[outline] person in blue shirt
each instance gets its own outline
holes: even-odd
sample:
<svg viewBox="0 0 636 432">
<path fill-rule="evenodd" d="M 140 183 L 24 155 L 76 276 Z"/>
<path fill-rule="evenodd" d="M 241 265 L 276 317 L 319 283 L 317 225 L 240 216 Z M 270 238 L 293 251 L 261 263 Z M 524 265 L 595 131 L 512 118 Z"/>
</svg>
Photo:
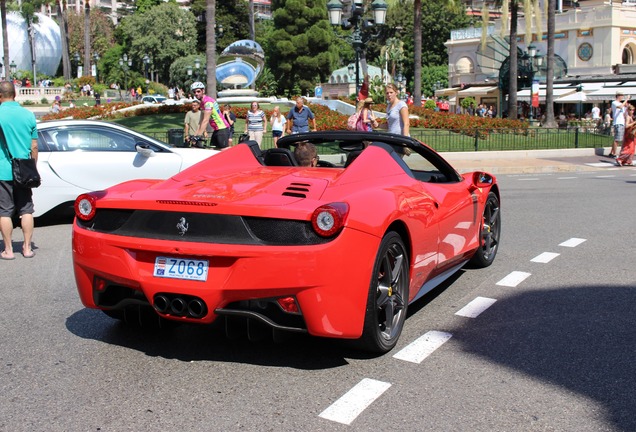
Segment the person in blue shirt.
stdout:
<svg viewBox="0 0 636 432">
<path fill-rule="evenodd" d="M 309 120 L 311 120 L 313 125 L 313 131 L 317 131 L 315 116 L 311 110 L 308 107 L 304 106 L 304 101 L 302 97 L 298 97 L 296 100 L 296 106 L 290 111 L 286 117 L 289 121 L 287 124 L 287 133 L 296 133 L 309 132 Z"/>
<path fill-rule="evenodd" d="M 0 254 L 0 259 L 7 260 L 15 259 L 12 243 L 13 222 L 12 217 L 16 214 L 20 217 L 24 240 L 22 248 L 22 255 L 26 258 L 31 258 L 35 255 L 31 244 L 34 227 L 32 192 L 30 188 L 25 188 L 14 185 L 12 168 L 11 157 L 23 159 L 32 158 L 37 160 L 38 153 L 37 140 L 37 126 L 34 114 L 15 101 L 16 92 L 13 82 L 4 81 L 0 83 L 0 229 L 5 248 Z"/>
</svg>

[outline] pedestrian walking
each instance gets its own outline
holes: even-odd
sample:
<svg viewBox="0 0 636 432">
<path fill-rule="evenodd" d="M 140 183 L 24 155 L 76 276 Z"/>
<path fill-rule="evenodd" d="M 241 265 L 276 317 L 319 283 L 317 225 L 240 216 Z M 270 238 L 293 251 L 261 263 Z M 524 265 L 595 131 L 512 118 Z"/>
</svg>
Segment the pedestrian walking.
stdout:
<svg viewBox="0 0 636 432">
<path fill-rule="evenodd" d="M 274 147 L 277 147 L 277 143 L 278 139 L 284 135 L 285 126 L 287 122 L 286 118 L 280 113 L 280 106 L 275 106 L 272 114 L 270 120 L 272 135 L 273 139 Z"/>
<path fill-rule="evenodd" d="M 617 91 L 615 101 L 613 101 L 611 106 L 612 110 L 612 116 L 614 124 L 614 141 L 612 145 L 609 157 L 616 158 L 616 155 L 619 144 L 622 144 L 624 138 L 625 126 L 625 113 L 629 98 L 625 98 L 624 94 L 620 91 Z"/>
<path fill-rule="evenodd" d="M 401 135 L 410 136 L 409 123 L 409 112 L 407 104 L 398 98 L 398 89 L 396 85 L 390 82 L 386 87 L 387 109 L 387 126 L 388 132 Z"/>
</svg>

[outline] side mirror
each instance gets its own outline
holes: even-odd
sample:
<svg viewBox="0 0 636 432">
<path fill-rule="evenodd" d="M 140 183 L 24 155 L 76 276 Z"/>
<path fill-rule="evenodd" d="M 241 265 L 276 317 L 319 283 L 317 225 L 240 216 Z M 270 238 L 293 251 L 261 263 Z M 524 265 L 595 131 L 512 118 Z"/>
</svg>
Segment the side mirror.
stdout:
<svg viewBox="0 0 636 432">
<path fill-rule="evenodd" d="M 135 147 L 136 151 L 142 156 L 146 158 L 152 157 L 156 154 L 155 153 L 148 145 L 140 143 L 137 143 Z"/>
<path fill-rule="evenodd" d="M 484 172 L 474 172 L 472 178 L 472 183 L 470 188 L 471 192 L 479 188 L 486 188 L 492 185 L 494 180 L 492 175 Z"/>
</svg>

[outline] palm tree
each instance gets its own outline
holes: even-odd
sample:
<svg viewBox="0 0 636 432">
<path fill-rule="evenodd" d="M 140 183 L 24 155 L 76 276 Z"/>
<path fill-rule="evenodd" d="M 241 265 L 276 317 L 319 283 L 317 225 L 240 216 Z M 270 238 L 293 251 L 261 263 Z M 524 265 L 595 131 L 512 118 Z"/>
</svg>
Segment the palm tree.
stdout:
<svg viewBox="0 0 636 432">
<path fill-rule="evenodd" d="M 9 55 L 9 42 L 7 29 L 6 6 L 6 0 L 0 0 L 0 17 L 2 26 L 3 46 L 3 60 L 4 70 L 6 75 L 5 79 L 9 78 L 9 62 L 10 62 Z"/>
<path fill-rule="evenodd" d="M 91 48 L 90 25 L 90 5 L 89 0 L 85 0 L 84 15 L 84 68 L 83 75 L 87 76 L 91 75 L 90 65 L 91 63 Z"/>
<path fill-rule="evenodd" d="M 404 57 L 404 42 L 400 39 L 396 37 L 394 37 L 387 39 L 386 45 L 381 48 L 381 52 L 380 57 L 390 60 L 390 72 L 393 77 L 396 75 L 396 69 L 397 65 L 403 61 Z"/>
<path fill-rule="evenodd" d="M 518 22 L 517 24 L 518 14 L 519 0 L 510 0 L 511 15 L 510 28 L 510 34 L 509 74 L 509 81 L 508 118 L 513 119 L 517 119 L 517 107 L 518 69 L 517 34 Z"/>
<path fill-rule="evenodd" d="M 422 35 L 421 26 L 422 16 L 421 18 L 422 10 L 421 0 L 415 0 L 414 3 L 414 72 L 413 91 L 414 105 L 419 107 L 421 104 L 421 85 L 422 63 Z"/>
<path fill-rule="evenodd" d="M 547 48 L 546 91 L 546 116 L 543 126 L 552 128 L 557 126 L 554 113 L 554 98 L 553 94 L 554 72 L 554 44 L 555 22 L 555 0 L 548 0 L 547 31 Z"/>
<path fill-rule="evenodd" d="M 71 79 L 72 72 L 71 68 L 69 51 L 68 28 L 68 23 L 66 15 L 66 2 L 64 2 L 64 8 L 60 0 L 56 0 L 56 7 L 58 22 L 60 29 L 62 56 L 62 67 L 64 79 L 67 80 Z"/>
<path fill-rule="evenodd" d="M 254 4 L 253 0 L 249 0 L 249 18 L 250 38 L 251 40 L 255 40 L 255 25 L 254 8 Z"/>
<path fill-rule="evenodd" d="M 206 5 L 206 19 L 207 23 L 206 30 L 206 58 L 207 80 L 206 86 L 208 95 L 216 99 L 216 43 L 215 24 L 216 0 L 207 0 Z"/>
</svg>

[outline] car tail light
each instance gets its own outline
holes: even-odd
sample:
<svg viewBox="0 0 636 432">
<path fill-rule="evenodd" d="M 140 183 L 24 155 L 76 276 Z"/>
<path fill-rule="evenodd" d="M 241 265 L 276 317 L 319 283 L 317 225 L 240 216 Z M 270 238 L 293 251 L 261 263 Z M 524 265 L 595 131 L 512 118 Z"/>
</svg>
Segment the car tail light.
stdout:
<svg viewBox="0 0 636 432">
<path fill-rule="evenodd" d="M 290 313 L 298 314 L 300 311 L 299 307 L 294 297 L 291 296 L 289 297 L 278 298 L 277 301 L 279 305 L 285 312 Z"/>
<path fill-rule="evenodd" d="M 90 194 L 82 194 L 77 197 L 75 201 L 74 208 L 76 216 L 80 219 L 84 221 L 88 221 L 92 219 L 95 215 L 96 211 L 96 202 L 95 197 Z"/>
<path fill-rule="evenodd" d="M 315 210 L 312 216 L 311 220 L 314 231 L 319 235 L 323 237 L 331 237 L 340 231 L 344 225 L 344 222 L 349 210 L 348 204 L 344 203 L 332 203 L 320 207 Z"/>
</svg>

